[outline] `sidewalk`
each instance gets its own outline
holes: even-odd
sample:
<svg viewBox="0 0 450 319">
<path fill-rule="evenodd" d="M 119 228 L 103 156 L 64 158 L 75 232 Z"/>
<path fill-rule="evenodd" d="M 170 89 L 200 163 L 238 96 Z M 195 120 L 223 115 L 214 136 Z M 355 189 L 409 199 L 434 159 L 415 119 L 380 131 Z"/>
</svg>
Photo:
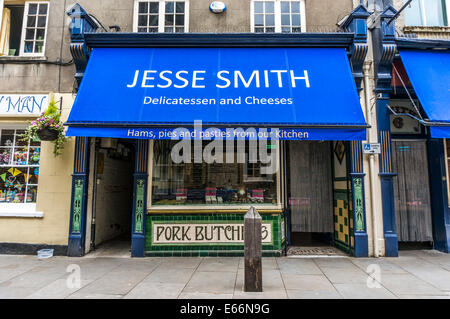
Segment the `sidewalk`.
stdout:
<svg viewBox="0 0 450 319">
<path fill-rule="evenodd" d="M 295 258 L 263 258 L 263 281 L 264 293 L 243 293 L 244 265 L 243 258 L 143 258 L 139 259 L 90 256 L 79 258 L 55 257 L 45 260 L 38 260 L 36 256 L 24 256 L 0 255 L 0 298 L 194 298 L 443 298 L 450 299 L 450 254 L 445 254 L 435 251 L 404 251 L 399 258 L 369 258 L 359 259 L 347 257 Z M 72 269 L 80 269 L 81 288 L 68 288 L 67 281 L 75 275 L 67 271 L 68 267 Z M 368 280 L 368 273 L 374 274 L 378 281 Z"/>
</svg>

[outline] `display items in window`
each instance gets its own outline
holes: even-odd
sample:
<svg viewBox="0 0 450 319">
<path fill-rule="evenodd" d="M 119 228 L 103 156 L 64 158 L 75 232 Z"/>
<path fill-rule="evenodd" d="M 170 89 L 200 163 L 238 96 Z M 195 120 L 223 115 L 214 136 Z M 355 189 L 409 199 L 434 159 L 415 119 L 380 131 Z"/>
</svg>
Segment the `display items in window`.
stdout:
<svg viewBox="0 0 450 319">
<path fill-rule="evenodd" d="M 40 143 L 35 141 L 25 141 L 21 140 L 21 135 L 25 132 L 22 130 L 9 129 L 0 130 L 0 203 L 36 203 L 37 187 L 39 176 Z"/>
<path fill-rule="evenodd" d="M 262 162 L 249 163 L 249 145 L 245 147 L 245 154 L 238 156 L 236 144 L 234 147 L 233 162 L 226 161 L 223 153 L 223 163 L 207 163 L 203 160 L 200 164 L 194 162 L 193 146 L 190 163 L 176 163 L 172 160 L 171 151 L 177 141 L 155 140 L 153 144 L 152 185 L 152 206 L 159 206 L 169 205 L 226 206 L 252 204 L 265 205 L 277 205 L 278 201 L 277 188 L 277 178 L 276 171 L 272 174 L 264 174 Z M 238 163 L 238 158 L 244 158 L 244 163 Z M 203 151 L 206 145 L 208 141 L 203 141 Z"/>
</svg>

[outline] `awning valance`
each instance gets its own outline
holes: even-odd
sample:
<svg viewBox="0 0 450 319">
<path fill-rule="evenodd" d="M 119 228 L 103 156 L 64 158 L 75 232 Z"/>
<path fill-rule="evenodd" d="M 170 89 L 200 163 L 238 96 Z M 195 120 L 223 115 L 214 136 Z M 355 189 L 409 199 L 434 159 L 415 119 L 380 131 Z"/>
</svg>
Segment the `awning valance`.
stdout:
<svg viewBox="0 0 450 319">
<path fill-rule="evenodd" d="M 230 128 L 257 129 L 279 129 L 278 138 L 284 139 L 337 140 L 365 140 L 366 125 L 346 51 L 342 48 L 94 48 L 76 99 L 67 123 L 69 136 L 85 136 L 131 138 L 172 138 L 171 131 L 178 128 L 192 129 L 195 123 L 200 123 L 204 129 L 212 127 L 225 131 Z"/>
<path fill-rule="evenodd" d="M 446 51 L 418 50 L 400 50 L 400 55 L 406 71 L 421 104 L 428 118 L 424 124 L 430 127 L 431 136 L 437 138 L 450 138 L 450 53 Z"/>
</svg>

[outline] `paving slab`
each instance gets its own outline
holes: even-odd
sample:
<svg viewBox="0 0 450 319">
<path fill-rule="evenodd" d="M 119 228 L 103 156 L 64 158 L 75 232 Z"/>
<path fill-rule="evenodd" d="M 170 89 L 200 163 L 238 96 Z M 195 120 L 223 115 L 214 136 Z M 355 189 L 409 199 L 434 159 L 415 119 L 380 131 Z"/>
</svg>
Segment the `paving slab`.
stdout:
<svg viewBox="0 0 450 319">
<path fill-rule="evenodd" d="M 192 268 L 194 269 L 198 267 L 203 258 L 193 257 L 171 257 L 167 258 L 163 258 L 161 265 L 162 267 L 179 268 Z"/>
<path fill-rule="evenodd" d="M 71 295 L 66 299 L 122 299 L 124 295 L 108 294 L 88 293 L 86 294 L 79 295 L 75 294 Z"/>
<path fill-rule="evenodd" d="M 176 299 L 180 294 L 185 286 L 185 283 L 172 283 L 150 282 L 142 282 L 137 285 L 130 291 L 125 295 L 124 299 Z"/>
<path fill-rule="evenodd" d="M 370 288 L 365 284 L 353 283 L 348 284 L 334 284 L 334 286 L 337 290 L 344 298 L 353 299 L 396 299 L 397 297 L 385 288 L 381 286 L 380 288 Z"/>
<path fill-rule="evenodd" d="M 59 279 L 40 289 L 27 296 L 27 299 L 63 299 L 68 297 L 80 289 L 91 283 L 93 281 L 81 281 L 80 287 L 70 287 L 67 282 L 67 278 L 63 279 Z"/>
<path fill-rule="evenodd" d="M 349 257 L 333 257 L 327 258 L 323 257 L 321 258 L 312 258 L 313 261 L 317 264 L 319 268 L 326 267 L 331 267 L 337 269 L 344 269 L 348 270 L 349 269 L 356 268 L 356 266 L 354 265 Z"/>
<path fill-rule="evenodd" d="M 189 268 L 185 269 L 181 268 L 169 268 L 162 266 L 164 265 L 159 265 L 156 269 L 149 274 L 142 282 L 151 282 L 173 284 L 181 284 L 185 285 L 191 278 L 195 270 L 196 269 Z"/>
<path fill-rule="evenodd" d="M 197 271 L 211 271 L 224 272 L 222 271 L 229 272 L 235 272 L 237 271 L 240 260 L 240 258 L 236 257 L 227 258 L 207 257 L 209 258 L 204 258 L 199 265 L 197 269 Z"/>
<path fill-rule="evenodd" d="M 450 255 L 434 251 L 410 251 L 402 254 L 397 258 L 352 258 L 348 257 L 298 258 L 285 257 L 277 258 L 263 258 L 263 292 L 259 293 L 244 292 L 244 259 L 223 257 L 213 258 L 164 258 L 154 257 L 137 259 L 117 257 L 89 257 L 73 258 L 58 256 L 39 261 L 35 256 L 0 255 L 0 299 L 13 298 L 108 298 L 164 298 L 200 299 L 261 298 L 325 299 L 334 298 L 402 298 L 450 299 Z M 67 280 L 72 274 L 67 266 L 80 266 L 81 288 L 68 288 Z M 372 264 L 380 267 L 380 288 L 370 288 L 367 283 L 373 269 L 368 269 Z"/>
<path fill-rule="evenodd" d="M 323 274 L 318 266 L 313 259 L 299 258 L 280 258 L 276 260 L 282 274 L 310 275 L 319 275 Z"/>
<path fill-rule="evenodd" d="M 152 270 L 151 268 L 145 269 L 141 263 L 137 268 L 135 263 L 132 268 L 126 264 L 119 266 L 98 279 L 92 282 L 73 294 L 77 296 L 84 296 L 94 294 L 103 294 L 124 295 L 126 294 L 145 278 L 149 275 Z"/>
<path fill-rule="evenodd" d="M 439 266 L 448 271 L 450 271 L 450 253 L 449 256 L 443 257 L 430 258 L 426 259 L 429 262 Z"/>
<path fill-rule="evenodd" d="M 36 266 L 37 257 L 26 255 L 0 255 L 0 269 L 4 266 L 13 265 L 17 265 L 32 264 Z"/>
<path fill-rule="evenodd" d="M 441 290 L 450 291 L 450 271 L 445 269 L 440 266 L 430 262 L 426 259 L 417 258 L 413 260 L 407 260 L 401 259 L 394 261 L 395 264 L 401 267 L 407 271 L 407 272 L 424 281 Z"/>
<path fill-rule="evenodd" d="M 401 299 L 450 299 L 450 296 L 448 295 L 399 295 L 397 296 Z"/>
<path fill-rule="evenodd" d="M 233 294 L 236 280 L 236 272 L 214 272 L 196 271 L 182 292 L 212 293 L 216 293 Z"/>
<path fill-rule="evenodd" d="M 66 274 L 66 267 L 54 267 L 38 266 L 29 270 L 7 280 L 0 283 L 0 287 L 17 288 L 41 288 L 47 285 Z"/>
<path fill-rule="evenodd" d="M 345 269 L 328 267 L 320 267 L 325 276 L 330 280 L 332 284 L 343 283 L 349 284 L 350 283 L 356 283 L 365 284 L 368 278 L 368 274 L 363 271 L 359 268 L 354 265 L 352 266 L 356 268 Z"/>
<path fill-rule="evenodd" d="M 408 273 L 409 274 L 386 274 L 381 276 L 381 284 L 385 287 L 390 291 L 396 295 L 442 295 L 443 292 L 424 281 L 419 279 L 413 275 Z"/>
<path fill-rule="evenodd" d="M 36 289 L 31 287 L 0 287 L 0 300 L 3 299 L 23 299 L 32 294 Z"/>
<path fill-rule="evenodd" d="M 0 283 L 4 282 L 25 273 L 30 270 L 42 264 L 36 258 L 31 258 L 31 256 L 24 256 L 4 255 L 0 255 Z"/>
<path fill-rule="evenodd" d="M 262 269 L 265 269 L 270 270 L 270 269 L 274 270 L 279 269 L 279 267 L 277 263 L 277 258 L 273 257 L 263 257 L 262 260 Z M 245 260 L 244 258 L 240 258 L 239 265 L 239 269 L 244 269 L 245 267 Z"/>
<path fill-rule="evenodd" d="M 401 267 L 393 263 L 386 259 L 378 258 L 377 259 L 373 258 L 355 258 L 350 261 L 363 271 L 367 273 L 373 273 L 373 266 L 378 266 L 381 274 L 405 274 L 408 272 Z"/>
<path fill-rule="evenodd" d="M 283 280 L 279 271 L 277 270 L 263 270 L 262 274 L 262 278 L 263 292 L 267 292 L 267 293 L 271 292 L 277 294 L 285 290 L 285 286 Z M 240 268 L 237 274 L 235 289 L 235 294 L 240 293 L 244 291 L 245 270 Z"/>
<path fill-rule="evenodd" d="M 184 292 L 179 295 L 178 299 L 231 299 L 233 298 L 233 294 L 224 294 L 204 293 L 191 293 L 187 292 L 187 293 Z"/>
<path fill-rule="evenodd" d="M 442 252 L 437 250 L 416 250 L 412 251 L 413 255 L 422 258 L 433 258 L 445 256 L 448 256 L 448 254 Z M 403 256 L 405 252 L 401 251 L 400 251 L 400 256 Z"/>
<path fill-rule="evenodd" d="M 329 280 L 323 275 L 303 275 L 287 274 L 283 274 L 282 276 L 286 289 L 290 290 L 290 289 L 294 290 L 311 291 L 325 291 L 334 292 L 335 289 Z"/>
<path fill-rule="evenodd" d="M 280 291 L 273 291 L 253 292 L 245 292 L 241 291 L 239 292 L 235 292 L 233 296 L 233 299 L 287 299 L 287 295 L 286 291 L 282 290 L 278 290 Z"/>
<path fill-rule="evenodd" d="M 334 289 L 333 291 L 324 290 L 326 291 L 315 291 L 307 290 L 291 289 L 287 289 L 287 294 L 289 299 L 340 299 L 344 298 Z"/>
</svg>

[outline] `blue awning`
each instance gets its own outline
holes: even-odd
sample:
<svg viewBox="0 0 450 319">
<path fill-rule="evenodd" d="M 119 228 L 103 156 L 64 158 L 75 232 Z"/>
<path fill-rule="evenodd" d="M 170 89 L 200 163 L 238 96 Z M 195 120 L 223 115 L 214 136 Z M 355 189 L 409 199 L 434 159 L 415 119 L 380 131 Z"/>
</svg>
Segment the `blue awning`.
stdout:
<svg viewBox="0 0 450 319">
<path fill-rule="evenodd" d="M 419 100 L 428 118 L 426 125 L 430 125 L 430 132 L 432 137 L 439 138 L 450 138 L 450 53 L 438 51 L 401 50 L 400 55 L 410 80 L 413 86 Z"/>
<path fill-rule="evenodd" d="M 173 138 L 172 132 L 179 127 L 193 132 L 194 122 L 200 122 L 203 129 L 214 127 L 223 132 L 235 128 L 260 131 L 271 130 L 281 139 L 336 140 L 364 140 L 366 136 L 366 125 L 346 51 L 342 48 L 94 48 L 68 120 L 68 136 L 80 136 L 159 139 Z"/>
</svg>

